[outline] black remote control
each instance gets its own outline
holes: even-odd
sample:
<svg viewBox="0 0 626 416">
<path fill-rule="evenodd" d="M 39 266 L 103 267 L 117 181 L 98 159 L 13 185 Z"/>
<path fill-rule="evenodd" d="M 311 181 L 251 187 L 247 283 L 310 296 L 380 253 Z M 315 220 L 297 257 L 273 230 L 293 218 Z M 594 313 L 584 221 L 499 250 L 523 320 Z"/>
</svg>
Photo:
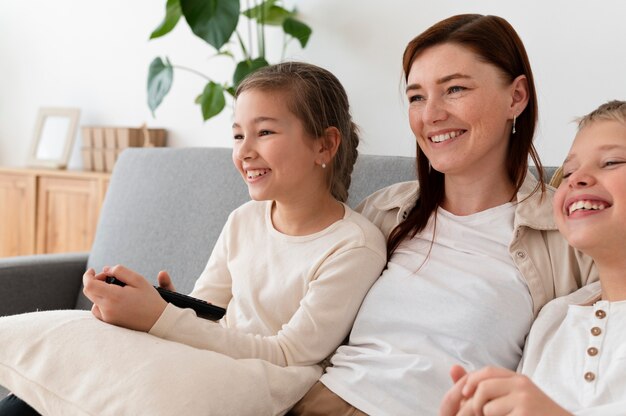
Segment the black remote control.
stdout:
<svg viewBox="0 0 626 416">
<path fill-rule="evenodd" d="M 194 310 L 198 317 L 211 320 L 216 321 L 222 318 L 226 311 L 225 309 L 214 305 L 203 300 L 175 292 L 170 291 L 166 289 L 154 286 L 164 300 L 172 304 L 181 308 L 190 308 Z M 125 286 L 126 284 L 112 276 L 107 276 L 105 280 L 106 283 L 113 284 L 120 286 Z"/>
</svg>

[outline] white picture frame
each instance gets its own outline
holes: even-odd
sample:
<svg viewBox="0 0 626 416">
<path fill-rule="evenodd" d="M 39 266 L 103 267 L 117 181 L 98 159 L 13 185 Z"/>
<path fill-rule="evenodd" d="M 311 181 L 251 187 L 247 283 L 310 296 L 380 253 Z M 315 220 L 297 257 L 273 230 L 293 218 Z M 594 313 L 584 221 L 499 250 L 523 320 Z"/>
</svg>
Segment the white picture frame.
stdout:
<svg viewBox="0 0 626 416">
<path fill-rule="evenodd" d="M 44 107 L 39 109 L 35 125 L 33 138 L 29 156 L 29 165 L 35 167 L 40 167 L 62 169 L 67 166 L 76 135 L 80 110 L 75 108 Z"/>
</svg>

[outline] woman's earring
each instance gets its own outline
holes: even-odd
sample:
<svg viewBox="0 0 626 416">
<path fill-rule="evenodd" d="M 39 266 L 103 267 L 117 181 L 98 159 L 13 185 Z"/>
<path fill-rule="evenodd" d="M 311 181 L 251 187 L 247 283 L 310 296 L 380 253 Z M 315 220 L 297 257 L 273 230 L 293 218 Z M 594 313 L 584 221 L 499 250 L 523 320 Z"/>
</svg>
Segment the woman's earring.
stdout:
<svg viewBox="0 0 626 416">
<path fill-rule="evenodd" d="M 324 163 L 322 163 L 321 166 L 324 170 L 326 168 L 326 164 Z"/>
<path fill-rule="evenodd" d="M 515 115 L 513 119 L 512 130 L 512 134 L 515 134 L 516 132 L 516 117 Z"/>
</svg>

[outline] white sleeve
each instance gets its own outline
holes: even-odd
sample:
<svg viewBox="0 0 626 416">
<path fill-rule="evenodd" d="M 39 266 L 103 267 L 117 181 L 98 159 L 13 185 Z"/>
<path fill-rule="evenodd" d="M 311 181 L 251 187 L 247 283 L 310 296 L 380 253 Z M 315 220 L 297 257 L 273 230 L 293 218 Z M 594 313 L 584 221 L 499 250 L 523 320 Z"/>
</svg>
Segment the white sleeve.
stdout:
<svg viewBox="0 0 626 416">
<path fill-rule="evenodd" d="M 227 265 L 227 251 L 228 230 L 231 223 L 229 218 L 216 242 L 210 257 L 204 270 L 197 280 L 193 290 L 190 295 L 221 307 L 226 308 L 232 296 L 232 277 Z"/>
<path fill-rule="evenodd" d="M 274 336 L 264 336 L 241 332 L 231 328 L 225 328 L 217 323 L 197 318 L 192 310 L 185 310 L 169 305 L 149 333 L 160 337 L 187 344 L 196 348 L 207 349 L 228 355 L 234 358 L 259 358 L 281 366 L 294 365 L 309 365 L 319 363 L 334 351 L 348 335 L 362 301 L 386 263 L 386 259 L 379 253 L 367 247 L 358 247 L 337 253 L 326 260 L 318 269 L 317 278 L 310 283 L 307 291 L 298 308 L 292 317 Z"/>
</svg>

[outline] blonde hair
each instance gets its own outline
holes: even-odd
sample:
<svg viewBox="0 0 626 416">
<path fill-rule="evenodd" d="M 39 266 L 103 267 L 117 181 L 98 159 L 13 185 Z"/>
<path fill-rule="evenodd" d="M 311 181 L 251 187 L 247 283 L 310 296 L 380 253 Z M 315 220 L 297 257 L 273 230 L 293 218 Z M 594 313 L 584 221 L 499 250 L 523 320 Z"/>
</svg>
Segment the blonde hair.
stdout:
<svg viewBox="0 0 626 416">
<path fill-rule="evenodd" d="M 626 125 L 626 101 L 617 100 L 613 100 L 603 104 L 588 114 L 575 120 L 578 122 L 578 131 L 594 122 L 601 121 L 616 121 Z M 563 169 L 561 165 L 554 173 L 549 184 L 554 187 L 558 187 L 561 183 L 563 178 Z"/>
<path fill-rule="evenodd" d="M 341 83 L 331 72 L 315 65 L 299 62 L 285 62 L 256 70 L 245 78 L 236 89 L 235 98 L 245 91 L 253 89 L 284 93 L 288 109 L 302 121 L 306 132 L 317 139 L 323 139 L 327 128 L 334 127 L 339 131 L 341 138 L 338 149 L 328 170 L 327 180 L 330 191 L 334 198 L 343 202 L 347 201 L 352 171 L 358 156 L 357 148 L 359 143 L 358 129 L 351 117 L 347 94 Z"/>
<path fill-rule="evenodd" d="M 600 106 L 588 114 L 578 119 L 578 130 L 580 130 L 589 124 L 596 121 L 617 121 L 626 125 L 626 101 L 612 100 Z"/>
</svg>

